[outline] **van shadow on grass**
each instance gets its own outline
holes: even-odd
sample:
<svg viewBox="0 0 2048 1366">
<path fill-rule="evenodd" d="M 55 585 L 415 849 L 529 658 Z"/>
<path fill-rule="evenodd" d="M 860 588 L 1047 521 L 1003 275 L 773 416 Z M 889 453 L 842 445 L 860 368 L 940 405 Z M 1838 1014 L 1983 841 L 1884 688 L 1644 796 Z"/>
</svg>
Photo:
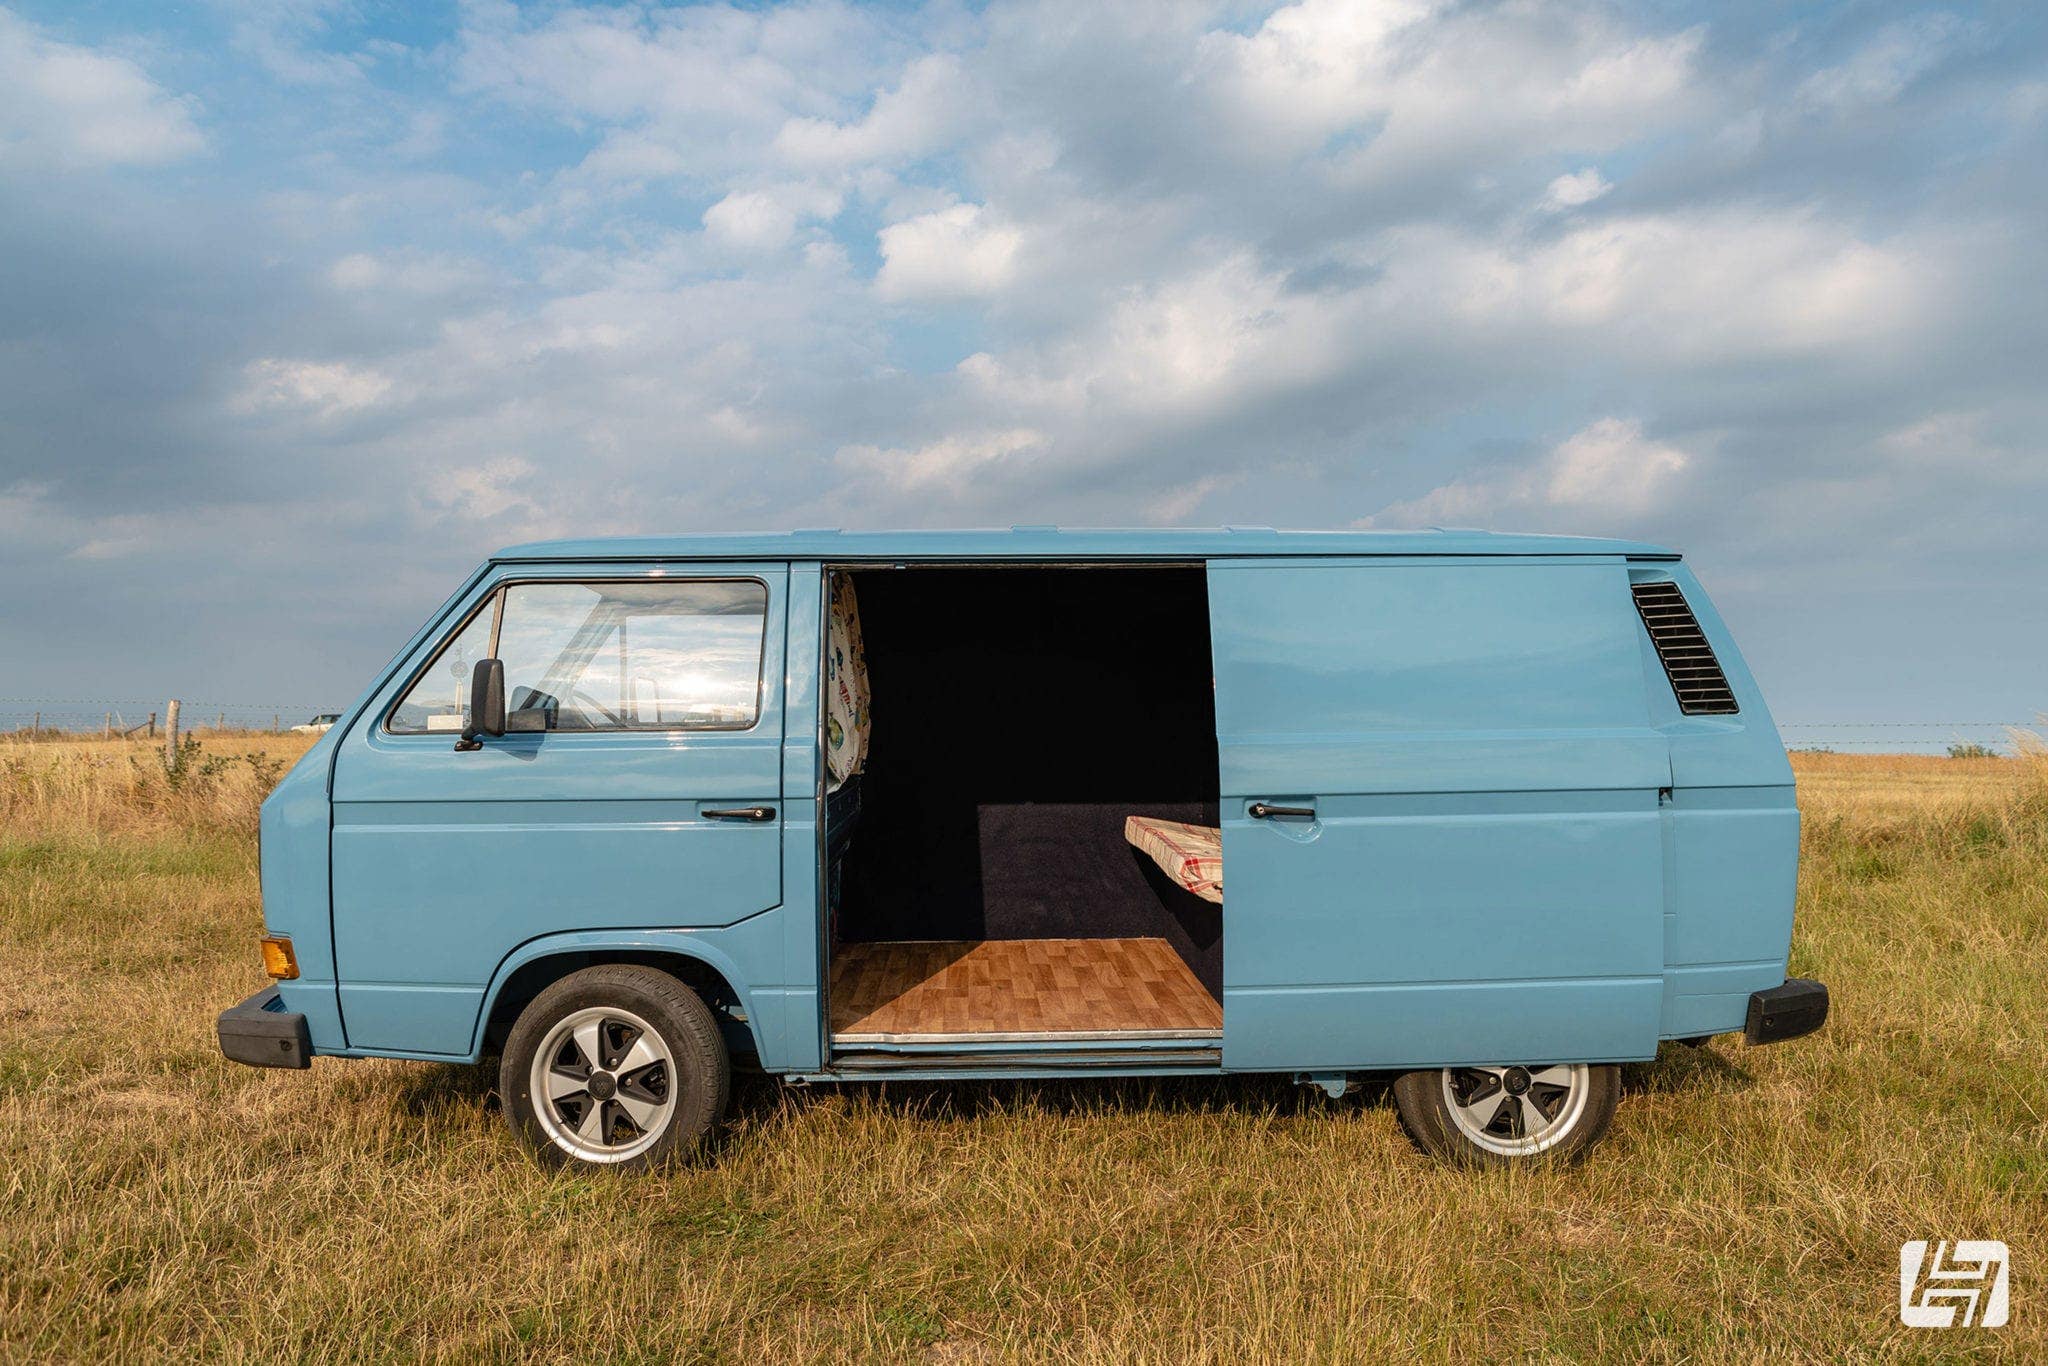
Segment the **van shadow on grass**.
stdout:
<svg viewBox="0 0 2048 1366">
<path fill-rule="evenodd" d="M 1623 1097 L 1653 1093 L 1715 1092 L 1726 1093 L 1745 1091 L 1755 1085 L 1755 1077 L 1728 1055 L 1726 1044 L 1714 1043 L 1695 1048 L 1667 1041 L 1654 1061 L 1623 1065 L 1622 1088 Z"/>
<path fill-rule="evenodd" d="M 396 1081 L 394 1101 L 400 1111 L 417 1119 L 452 1108 L 478 1107 L 495 1114 L 501 1106 L 497 1090 L 498 1060 L 492 1056 L 477 1064 L 428 1064 L 407 1068 Z"/>
<path fill-rule="evenodd" d="M 755 1070 L 735 1069 L 728 1119 L 751 1123 L 765 1122 L 785 1106 L 805 1106 L 815 1098 L 838 1095 L 863 1096 L 889 1111 L 941 1119 L 964 1119 L 1028 1109 L 1051 1114 L 1135 1112 L 1170 1113 L 1293 1113 L 1329 1103 L 1320 1088 L 1295 1086 L 1287 1076 L 956 1080 L 909 1081 L 864 1080 L 796 1086 Z M 493 1114 L 500 1109 L 496 1058 L 472 1065 L 426 1065 L 408 1068 L 396 1079 L 393 1098 L 396 1108 L 415 1119 L 452 1108 L 478 1107 Z M 1388 1082 L 1374 1077 L 1354 1086 L 1344 1102 L 1386 1091 Z"/>
<path fill-rule="evenodd" d="M 970 1120 L 1027 1110 L 1057 1116 L 1117 1114 L 1287 1116 L 1314 1113 L 1335 1105 L 1370 1109 L 1391 1106 L 1393 1073 L 1358 1073 L 1343 1098 L 1334 1100 L 1318 1085 L 1300 1085 L 1284 1074 L 1139 1078 L 867 1080 L 794 1086 L 755 1070 L 735 1070 L 728 1116 L 750 1127 L 768 1122 L 785 1107 L 802 1108 L 821 1096 L 851 1095 L 889 1114 L 939 1121 Z M 1754 1086 L 1754 1077 L 1715 1046 L 1696 1048 L 1666 1043 L 1655 1061 L 1623 1066 L 1623 1095 L 1742 1091 Z M 495 1058 L 473 1065 L 430 1065 L 407 1069 L 397 1083 L 395 1103 L 405 1113 L 418 1118 L 453 1107 L 478 1107 L 491 1114 L 500 1109 Z"/>
<path fill-rule="evenodd" d="M 1363 1109 L 1391 1108 L 1394 1072 L 1355 1074 L 1343 1098 L 1332 1099 L 1319 1084 L 1298 1085 L 1286 1074 L 1204 1077 L 859 1081 L 792 1087 L 757 1072 L 735 1076 L 730 1114 L 735 1120 L 762 1121 L 786 1105 L 802 1106 L 812 1098 L 855 1094 L 886 1113 L 939 1120 L 970 1120 L 1026 1110 L 1062 1117 L 1110 1114 L 1292 1116 L 1322 1112 L 1334 1106 Z M 1742 1091 L 1755 1085 L 1752 1075 L 1713 1047 L 1696 1048 L 1667 1043 L 1654 1061 L 1623 1066 L 1622 1094 Z"/>
<path fill-rule="evenodd" d="M 1023 1112 L 1061 1117 L 1115 1114 L 1190 1115 L 1237 1113 L 1275 1116 L 1305 1113 L 1331 1103 L 1320 1088 L 1295 1086 L 1287 1076 L 1113 1078 L 1109 1077 L 1062 1079 L 1034 1078 L 910 1080 L 867 1080 L 788 1087 L 775 1078 L 757 1074 L 736 1080 L 731 1113 L 735 1119 L 765 1120 L 784 1106 L 805 1107 L 821 1100 L 845 1095 L 888 1115 L 941 1122 L 973 1120 Z"/>
</svg>

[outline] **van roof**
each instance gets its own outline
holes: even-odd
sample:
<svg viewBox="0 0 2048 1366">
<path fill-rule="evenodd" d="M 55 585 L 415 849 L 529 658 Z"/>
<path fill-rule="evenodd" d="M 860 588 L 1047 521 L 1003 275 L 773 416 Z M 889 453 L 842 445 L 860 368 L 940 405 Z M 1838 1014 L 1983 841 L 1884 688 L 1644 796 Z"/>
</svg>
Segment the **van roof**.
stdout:
<svg viewBox="0 0 2048 1366">
<path fill-rule="evenodd" d="M 495 561 L 694 559 L 813 559 L 832 560 L 1177 559 L 1250 556 L 1546 556 L 1569 555 L 1677 559 L 1677 551 L 1645 543 L 1586 537 L 1497 533 L 1444 527 L 1417 531 L 1282 531 L 1267 527 L 1107 529 L 1016 526 L 1006 529 L 891 531 L 797 530 L 785 533 L 691 534 L 553 540 L 506 547 L 492 557 Z"/>
</svg>

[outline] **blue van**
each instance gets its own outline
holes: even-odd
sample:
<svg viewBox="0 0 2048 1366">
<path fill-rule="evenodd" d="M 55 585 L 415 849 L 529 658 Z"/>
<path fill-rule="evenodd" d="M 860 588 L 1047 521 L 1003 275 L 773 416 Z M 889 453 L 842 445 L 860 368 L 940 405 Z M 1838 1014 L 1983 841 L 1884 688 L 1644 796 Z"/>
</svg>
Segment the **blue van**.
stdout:
<svg viewBox="0 0 2048 1366">
<path fill-rule="evenodd" d="M 1402 1125 L 1427 1153 L 1479 1165 L 1577 1157 L 1607 1129 L 1625 1062 L 1738 1029 L 1755 1045 L 1812 1032 L 1826 1018 L 1826 988 L 1786 977 L 1799 840 L 1793 775 L 1764 701 L 1706 595 L 1675 552 L 1617 541 L 1462 532 L 1082 531 L 690 536 L 553 542 L 509 548 L 478 568 L 280 785 L 261 817 L 265 966 L 277 984 L 219 1017 L 222 1051 L 242 1063 L 303 1069 L 315 1055 L 471 1062 L 495 1054 L 509 1124 L 546 1161 L 643 1167 L 694 1151 L 723 1115 L 734 1061 L 795 1081 L 1285 1073 L 1340 1094 L 1355 1073 L 1390 1072 Z"/>
</svg>

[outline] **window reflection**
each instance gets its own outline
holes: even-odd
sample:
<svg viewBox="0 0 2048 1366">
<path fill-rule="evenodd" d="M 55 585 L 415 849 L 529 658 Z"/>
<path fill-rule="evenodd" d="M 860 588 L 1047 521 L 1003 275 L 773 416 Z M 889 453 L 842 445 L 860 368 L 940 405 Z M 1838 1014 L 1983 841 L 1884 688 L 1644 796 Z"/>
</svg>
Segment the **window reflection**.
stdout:
<svg viewBox="0 0 2048 1366">
<path fill-rule="evenodd" d="M 547 730 L 594 731 L 751 728 L 759 717 L 767 594 L 764 585 L 750 581 L 669 581 L 665 582 L 517 584 L 505 589 L 495 654 L 504 662 L 508 710 L 536 713 Z M 459 730 L 467 698 L 468 665 L 488 652 L 488 611 L 453 640 L 393 714 L 393 731 Z"/>
</svg>

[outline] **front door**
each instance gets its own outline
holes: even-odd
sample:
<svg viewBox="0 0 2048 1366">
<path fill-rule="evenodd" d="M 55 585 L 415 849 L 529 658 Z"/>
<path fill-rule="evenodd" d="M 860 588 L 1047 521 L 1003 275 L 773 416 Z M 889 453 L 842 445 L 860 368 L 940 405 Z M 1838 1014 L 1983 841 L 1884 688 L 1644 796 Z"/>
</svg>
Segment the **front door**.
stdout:
<svg viewBox="0 0 2048 1366">
<path fill-rule="evenodd" d="M 353 726 L 336 759 L 331 872 L 340 1007 L 351 1048 L 462 1055 L 473 1048 L 484 989 L 508 954 L 531 939 L 572 930 L 727 926 L 781 903 L 786 565 L 648 566 L 510 568 L 482 589 Z M 477 751 L 455 751 L 471 665 L 491 655 L 504 661 L 507 703 L 543 729 L 486 739 Z"/>
<path fill-rule="evenodd" d="M 1637 625 L 1621 560 L 1485 558 L 1212 561 L 1210 579 L 1224 857 L 1224 1066 L 1234 1069 L 1353 1068 L 1628 1059 L 1655 1053 L 1661 986 L 1664 900 L 1658 790 L 1670 786 L 1667 740 L 1651 728 Z"/>
</svg>

